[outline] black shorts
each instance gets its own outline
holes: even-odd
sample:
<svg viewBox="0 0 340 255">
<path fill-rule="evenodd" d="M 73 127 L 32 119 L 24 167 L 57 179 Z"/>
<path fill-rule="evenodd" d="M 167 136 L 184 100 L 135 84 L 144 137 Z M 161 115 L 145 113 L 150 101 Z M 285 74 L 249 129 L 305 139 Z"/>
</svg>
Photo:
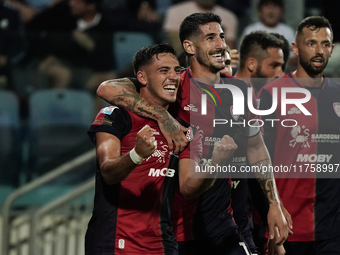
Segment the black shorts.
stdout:
<svg viewBox="0 0 340 255">
<path fill-rule="evenodd" d="M 284 246 L 286 250 L 286 255 L 302 255 L 300 254 L 307 255 L 340 255 L 340 241 L 339 237 L 337 238 L 329 239 L 320 241 L 302 242 L 291 242 L 285 241 Z"/>
<path fill-rule="evenodd" d="M 182 242 L 178 242 L 179 254 L 182 255 L 205 255 L 209 254 L 218 255 L 251 255 L 250 250 L 244 240 L 238 233 L 226 239 L 222 237 L 217 237 L 208 241 L 206 240 L 194 241 Z"/>
</svg>

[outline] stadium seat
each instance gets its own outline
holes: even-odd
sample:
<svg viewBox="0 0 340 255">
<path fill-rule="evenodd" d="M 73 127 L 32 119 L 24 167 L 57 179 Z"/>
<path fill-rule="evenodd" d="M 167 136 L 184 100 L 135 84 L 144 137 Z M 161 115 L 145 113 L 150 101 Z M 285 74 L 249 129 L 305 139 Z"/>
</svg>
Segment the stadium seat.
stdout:
<svg viewBox="0 0 340 255">
<path fill-rule="evenodd" d="M 41 174 L 45 170 L 40 168 L 45 165 L 46 170 L 50 169 L 55 161 L 57 165 L 71 159 L 87 149 L 93 148 L 93 147 L 87 135 L 87 131 L 94 119 L 94 100 L 91 94 L 84 90 L 60 89 L 46 89 L 33 92 L 29 99 L 29 120 L 30 146 L 31 156 L 30 165 L 34 165 L 34 170 Z M 51 167 L 46 167 L 49 163 Z"/>
<path fill-rule="evenodd" d="M 134 55 L 140 48 L 154 44 L 154 41 L 152 37 L 146 33 L 140 32 L 116 32 L 113 36 L 113 50 L 115 59 L 116 67 L 118 70 L 125 67 L 130 64 Z"/>
</svg>

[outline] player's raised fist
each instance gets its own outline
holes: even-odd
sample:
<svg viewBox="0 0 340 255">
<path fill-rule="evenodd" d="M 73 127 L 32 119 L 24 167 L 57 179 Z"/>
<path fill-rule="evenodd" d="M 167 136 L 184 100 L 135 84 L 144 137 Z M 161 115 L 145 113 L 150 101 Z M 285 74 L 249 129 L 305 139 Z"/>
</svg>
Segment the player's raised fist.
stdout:
<svg viewBox="0 0 340 255">
<path fill-rule="evenodd" d="M 156 148 L 155 144 L 154 129 L 152 129 L 149 125 L 145 125 L 137 134 L 136 141 L 135 150 L 138 155 L 143 158 L 145 158 L 149 156 L 154 152 Z"/>
<path fill-rule="evenodd" d="M 220 141 L 215 142 L 212 157 L 212 161 L 216 164 L 223 165 L 229 158 L 234 152 L 237 148 L 237 145 L 231 137 L 227 135 L 224 135 Z"/>
</svg>

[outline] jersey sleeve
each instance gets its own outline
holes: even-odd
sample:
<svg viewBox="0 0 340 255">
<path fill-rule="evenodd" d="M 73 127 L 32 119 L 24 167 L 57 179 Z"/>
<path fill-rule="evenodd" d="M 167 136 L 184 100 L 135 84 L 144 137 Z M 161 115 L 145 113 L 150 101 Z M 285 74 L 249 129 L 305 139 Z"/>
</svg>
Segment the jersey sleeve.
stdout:
<svg viewBox="0 0 340 255">
<path fill-rule="evenodd" d="M 95 144 L 95 133 L 99 132 L 103 132 L 111 134 L 115 136 L 120 140 L 131 131 L 132 125 L 131 118 L 127 111 L 122 108 L 115 106 L 111 105 L 100 110 L 91 126 L 88 131 L 88 134 L 92 142 Z"/>
</svg>

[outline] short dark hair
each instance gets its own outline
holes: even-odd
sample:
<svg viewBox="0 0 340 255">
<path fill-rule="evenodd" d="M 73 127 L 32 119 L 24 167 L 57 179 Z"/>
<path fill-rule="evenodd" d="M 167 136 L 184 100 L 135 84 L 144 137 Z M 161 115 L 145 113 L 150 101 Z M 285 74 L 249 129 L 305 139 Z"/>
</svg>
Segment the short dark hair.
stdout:
<svg viewBox="0 0 340 255">
<path fill-rule="evenodd" d="M 267 56 L 262 52 L 265 51 L 269 48 L 278 48 L 282 49 L 283 47 L 283 43 L 279 39 L 267 32 L 263 31 L 254 31 L 249 34 L 245 35 L 242 39 L 239 52 L 240 52 L 240 68 L 244 68 L 247 60 L 249 57 L 253 57 L 257 59 L 259 61 L 261 61 Z"/>
<path fill-rule="evenodd" d="M 259 11 L 262 7 L 263 6 L 268 4 L 272 4 L 280 7 L 283 9 L 284 9 L 284 4 L 282 0 L 260 0 L 258 5 L 258 9 Z"/>
<path fill-rule="evenodd" d="M 160 53 L 169 53 L 174 55 L 175 57 L 175 52 L 172 46 L 168 44 L 154 44 L 156 45 L 148 46 L 144 47 L 137 51 L 133 58 L 132 63 L 134 69 L 134 73 L 137 74 L 141 67 L 147 65 L 151 62 L 154 55 L 156 55 L 156 59 Z"/>
<path fill-rule="evenodd" d="M 298 26 L 296 34 L 297 35 L 301 34 L 303 29 L 305 28 L 309 28 L 310 30 L 315 31 L 319 30 L 321 28 L 329 28 L 333 38 L 333 32 L 332 27 L 329 21 L 325 17 L 321 16 L 309 16 L 301 21 L 301 22 Z"/>
<path fill-rule="evenodd" d="M 221 20 L 220 16 L 213 13 L 207 12 L 203 13 L 194 13 L 186 17 L 183 21 L 180 26 L 179 35 L 182 45 L 184 40 L 188 39 L 194 35 L 196 35 L 200 33 L 199 25 L 204 25 L 209 23 L 214 22 L 221 24 Z"/>
<path fill-rule="evenodd" d="M 284 63 L 282 67 L 282 70 L 285 71 L 285 69 L 287 62 L 289 58 L 290 52 L 290 46 L 288 41 L 283 35 L 276 33 L 270 33 L 273 35 L 277 38 L 282 41 L 282 45 L 283 45 L 282 49 L 284 57 Z"/>
</svg>

